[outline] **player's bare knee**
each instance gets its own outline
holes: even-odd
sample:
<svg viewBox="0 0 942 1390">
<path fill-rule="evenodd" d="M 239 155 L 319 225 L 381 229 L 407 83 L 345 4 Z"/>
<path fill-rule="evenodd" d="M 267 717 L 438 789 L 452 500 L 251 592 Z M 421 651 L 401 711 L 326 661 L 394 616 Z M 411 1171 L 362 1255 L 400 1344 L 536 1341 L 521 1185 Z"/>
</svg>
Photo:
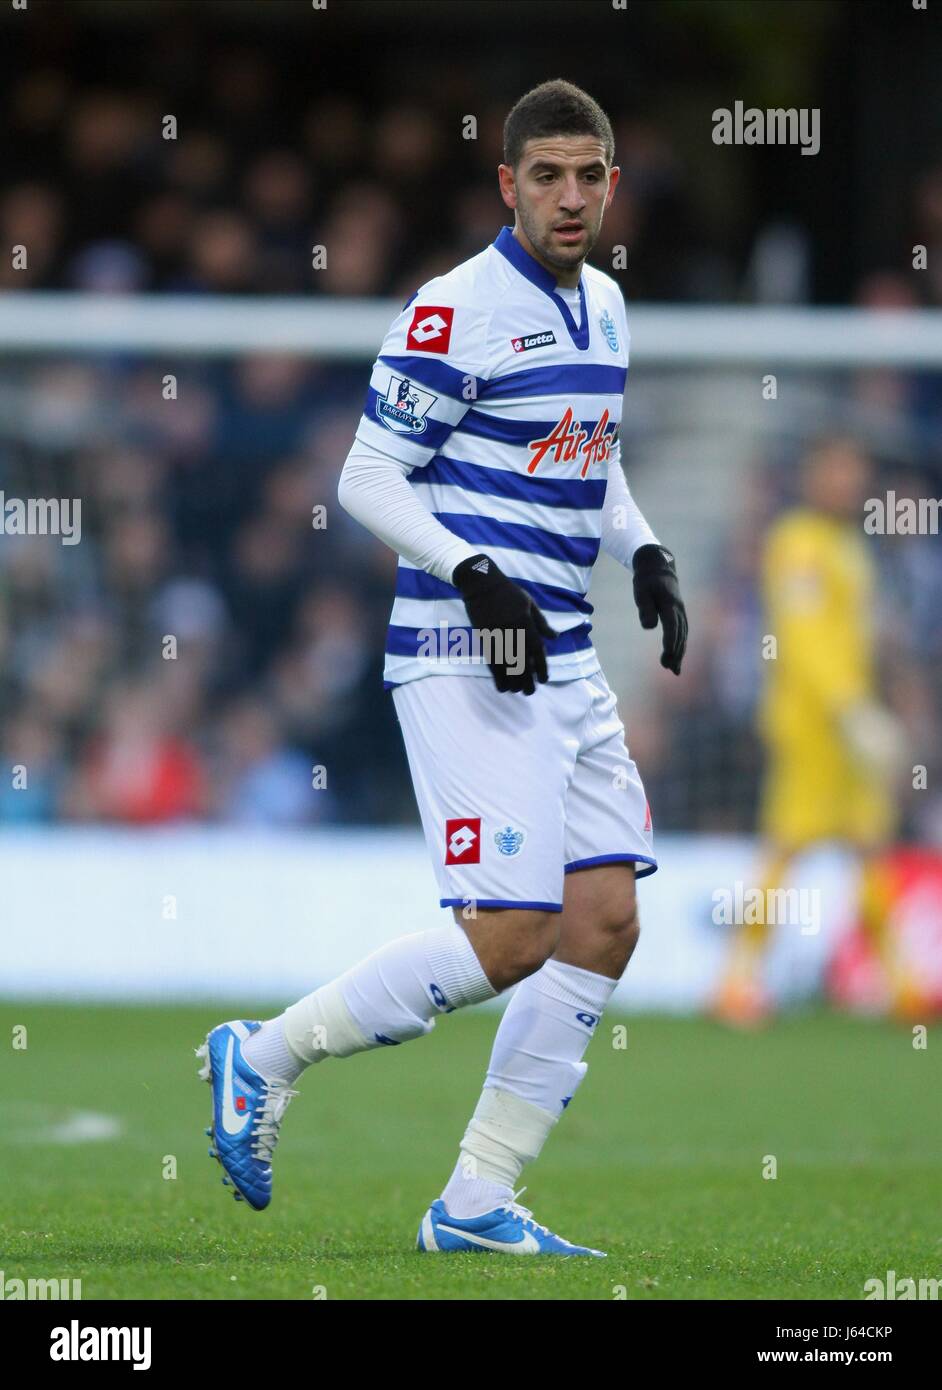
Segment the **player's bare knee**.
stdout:
<svg viewBox="0 0 942 1390">
<path fill-rule="evenodd" d="M 640 924 L 636 901 L 626 905 L 622 904 L 607 915 L 602 924 L 602 931 L 608 941 L 613 965 L 624 971 L 634 951 L 640 936 Z"/>
<path fill-rule="evenodd" d="M 481 965 L 493 987 L 499 991 L 509 988 L 537 970 L 553 953 L 559 941 L 559 914 L 520 909 L 478 910 L 473 916 L 460 922 L 473 947 Z"/>
<path fill-rule="evenodd" d="M 520 916 L 525 916 L 531 920 L 521 922 L 508 937 L 505 966 L 509 976 L 506 987 L 519 982 L 539 970 L 556 949 L 559 939 L 559 914 L 531 912 Z"/>
<path fill-rule="evenodd" d="M 640 921 L 637 904 L 633 901 L 623 915 L 619 925 L 618 934 L 624 941 L 629 951 L 629 955 L 634 951 L 640 936 Z"/>
</svg>

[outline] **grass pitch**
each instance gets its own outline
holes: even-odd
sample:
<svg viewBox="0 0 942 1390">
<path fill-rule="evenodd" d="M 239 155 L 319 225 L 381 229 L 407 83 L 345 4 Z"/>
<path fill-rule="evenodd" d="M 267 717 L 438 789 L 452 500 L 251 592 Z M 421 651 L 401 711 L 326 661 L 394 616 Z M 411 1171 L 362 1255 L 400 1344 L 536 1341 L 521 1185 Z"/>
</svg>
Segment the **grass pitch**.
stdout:
<svg viewBox="0 0 942 1390">
<path fill-rule="evenodd" d="M 287 1115 L 276 1157 L 274 1203 L 261 1215 L 232 1200 L 207 1152 L 210 1090 L 197 1080 L 193 1049 L 216 1022 L 247 1014 L 241 1009 L 54 1007 L 16 1002 L 0 1006 L 2 1125 L 0 1129 L 0 1268 L 7 1278 L 81 1278 L 84 1299 L 652 1299 L 861 1299 L 868 1277 L 942 1277 L 942 1245 L 935 1220 L 942 1196 L 942 1035 L 930 1026 L 927 1049 L 916 1050 L 908 1028 L 814 1012 L 785 1019 L 758 1035 L 733 1034 L 706 1020 L 606 1016 L 589 1050 L 589 1075 L 524 1182 L 536 1216 L 564 1236 L 609 1251 L 608 1260 L 421 1255 L 413 1249 L 418 1221 L 451 1170 L 464 1126 L 477 1099 L 497 1019 L 482 1009 L 442 1018 L 430 1038 L 309 1070 Z M 12 1029 L 28 1028 L 27 1050 L 11 1049 Z M 628 1048 L 613 1047 L 613 1028 L 627 1023 Z M 763 1178 L 773 1157 L 778 1177 Z"/>
</svg>

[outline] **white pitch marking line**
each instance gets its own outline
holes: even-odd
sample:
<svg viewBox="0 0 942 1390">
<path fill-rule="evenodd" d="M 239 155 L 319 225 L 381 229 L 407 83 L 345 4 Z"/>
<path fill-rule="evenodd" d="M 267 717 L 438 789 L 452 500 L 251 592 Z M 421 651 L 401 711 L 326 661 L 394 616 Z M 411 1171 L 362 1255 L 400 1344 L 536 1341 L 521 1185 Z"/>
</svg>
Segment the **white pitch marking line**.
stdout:
<svg viewBox="0 0 942 1390">
<path fill-rule="evenodd" d="M 61 1118 L 26 1126 L 18 1131 L 14 1130 L 11 1136 L 15 1142 L 43 1143 L 61 1145 L 67 1145 L 114 1140 L 122 1134 L 124 1126 L 117 1117 L 101 1112 L 85 1110 L 65 1111 Z"/>
</svg>

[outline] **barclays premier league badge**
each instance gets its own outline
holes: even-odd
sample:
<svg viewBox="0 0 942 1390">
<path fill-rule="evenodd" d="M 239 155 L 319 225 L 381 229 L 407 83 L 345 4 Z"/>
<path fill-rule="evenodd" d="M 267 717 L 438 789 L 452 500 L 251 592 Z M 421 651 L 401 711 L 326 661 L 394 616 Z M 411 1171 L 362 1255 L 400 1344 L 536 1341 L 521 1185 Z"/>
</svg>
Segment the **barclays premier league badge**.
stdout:
<svg viewBox="0 0 942 1390">
<path fill-rule="evenodd" d="M 425 431 L 427 425 L 426 414 L 438 398 L 407 379 L 392 374 L 385 399 L 377 399 L 376 412 L 381 422 L 391 431 L 409 435 L 416 435 Z"/>
</svg>

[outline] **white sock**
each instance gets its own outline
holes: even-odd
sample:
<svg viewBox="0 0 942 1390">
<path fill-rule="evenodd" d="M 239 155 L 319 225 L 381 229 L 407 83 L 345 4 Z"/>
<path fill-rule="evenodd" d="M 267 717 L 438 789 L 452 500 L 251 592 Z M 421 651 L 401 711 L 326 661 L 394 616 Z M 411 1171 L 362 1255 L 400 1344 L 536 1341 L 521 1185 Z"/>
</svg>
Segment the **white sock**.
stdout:
<svg viewBox="0 0 942 1390">
<path fill-rule="evenodd" d="M 511 1195 L 525 1163 L 537 1158 L 549 1133 L 586 1074 L 587 1067 L 581 1058 L 618 981 L 551 959 L 517 987 L 505 1011 L 495 1039 L 483 1093 L 463 1138 L 458 1163 L 442 1195 L 449 1214 L 467 1218 L 488 1211 Z"/>
<path fill-rule="evenodd" d="M 289 1007 L 279 1019 L 270 1020 L 245 1046 L 246 1059 L 254 1066 L 268 1058 L 291 1083 L 305 1068 L 330 1056 L 341 1057 L 384 1045 L 394 1045 L 431 1032 L 436 1016 L 495 996 L 497 992 L 490 984 L 464 931 L 454 924 L 404 937 L 384 946 L 336 979 Z"/>
<path fill-rule="evenodd" d="M 263 1022 L 261 1028 L 242 1044 L 243 1055 L 252 1067 L 268 1080 L 279 1078 L 292 1084 L 303 1069 L 286 1045 L 281 1016 Z"/>
<path fill-rule="evenodd" d="M 365 1037 L 372 1039 L 369 1046 L 403 1042 L 431 1031 L 437 1015 L 492 998 L 498 993 L 487 978 L 464 931 L 454 924 L 398 939 L 377 951 L 338 979 L 347 1008 Z"/>
<path fill-rule="evenodd" d="M 558 1116 L 569 1103 L 588 1070 L 582 1059 L 600 1018 L 618 982 L 590 971 L 551 959 L 518 986 L 503 1015 L 493 1047 L 485 1084 L 508 1092 Z"/>
</svg>

